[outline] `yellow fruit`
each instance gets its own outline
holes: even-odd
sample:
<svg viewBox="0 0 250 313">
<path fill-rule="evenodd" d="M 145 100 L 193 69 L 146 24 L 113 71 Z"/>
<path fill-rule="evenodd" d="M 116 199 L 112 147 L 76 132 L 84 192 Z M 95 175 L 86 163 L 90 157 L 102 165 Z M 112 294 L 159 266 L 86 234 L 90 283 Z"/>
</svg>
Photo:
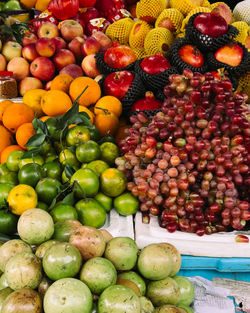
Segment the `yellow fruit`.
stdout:
<svg viewBox="0 0 250 313">
<path fill-rule="evenodd" d="M 201 5 L 199 0 L 170 0 L 170 7 L 179 10 L 183 15 L 187 15 L 191 10 Z"/>
<path fill-rule="evenodd" d="M 35 9 L 41 11 L 45 11 L 47 9 L 48 3 L 51 1 L 49 0 L 37 0 L 35 5 Z"/>
<path fill-rule="evenodd" d="M 60 74 L 56 76 L 51 82 L 50 90 L 60 90 L 65 92 L 68 93 L 70 84 L 73 80 L 73 79 L 70 75 L 66 74 Z"/>
<path fill-rule="evenodd" d="M 104 96 L 98 100 L 94 108 L 94 112 L 96 115 L 105 113 L 106 112 L 112 113 L 116 115 L 118 117 L 121 115 L 122 111 L 122 104 L 119 99 L 113 96 Z"/>
<path fill-rule="evenodd" d="M 66 113 L 72 106 L 72 102 L 69 96 L 64 92 L 60 90 L 49 90 L 42 96 L 41 101 L 41 106 L 43 111 L 46 115 L 53 116 L 61 115 Z"/>
<path fill-rule="evenodd" d="M 32 108 L 35 113 L 37 117 L 41 117 L 43 114 L 42 108 L 41 105 L 41 99 L 44 94 L 46 94 L 47 91 L 46 91 L 42 89 L 34 89 L 26 92 L 23 97 L 23 102 L 31 108 Z"/>
<path fill-rule="evenodd" d="M 179 11 L 173 8 L 169 8 L 171 9 L 167 9 L 163 10 L 157 19 L 155 23 L 155 27 L 164 27 L 163 24 L 165 19 L 170 19 L 173 24 L 173 32 L 178 33 L 180 30 L 182 22 L 184 18 L 183 14 Z"/>
<path fill-rule="evenodd" d="M 134 52 L 138 60 L 139 60 L 146 57 L 147 55 L 145 50 L 144 47 L 142 48 L 134 48 L 132 49 Z"/>
<path fill-rule="evenodd" d="M 79 112 L 83 112 L 87 113 L 88 117 L 89 115 L 90 121 L 93 125 L 94 121 L 94 118 L 95 116 L 87 107 L 79 105 Z"/>
<path fill-rule="evenodd" d="M 117 40 L 120 44 L 128 44 L 129 40 L 129 36 L 132 28 L 135 22 L 130 18 L 123 18 L 109 25 L 106 30 L 105 34 L 113 40 Z"/>
<path fill-rule="evenodd" d="M 248 24 L 246 22 L 242 21 L 238 21 L 231 24 L 239 30 L 239 34 L 234 38 L 234 40 L 239 42 L 243 44 L 245 43 L 246 39 L 248 36 L 250 32 L 250 28 Z"/>
<path fill-rule="evenodd" d="M 27 9 L 31 9 L 35 7 L 36 1 L 37 0 L 20 0 L 20 4 L 25 8 Z"/>
<path fill-rule="evenodd" d="M 32 208 L 36 208 L 37 202 L 37 195 L 35 191 L 31 186 L 24 184 L 19 184 L 11 189 L 11 191 L 9 192 L 7 200 L 11 211 L 13 214 L 20 215 L 25 211 Z"/>
<path fill-rule="evenodd" d="M 145 50 L 147 55 L 153 55 L 158 52 L 159 52 L 166 56 L 168 52 L 168 50 L 170 46 L 173 42 L 174 41 L 174 37 L 172 33 L 167 29 L 162 27 L 158 27 L 149 31 L 146 37 L 144 45 Z"/>
<path fill-rule="evenodd" d="M 139 0 L 141 1 L 137 2 L 136 9 L 136 14 L 137 18 L 145 21 L 151 23 L 155 22 L 155 21 L 160 14 L 166 7 L 166 1 L 164 0 Z"/>
<path fill-rule="evenodd" d="M 184 18 L 182 22 L 181 29 L 182 32 L 185 31 L 185 28 L 191 16 L 197 13 L 210 13 L 212 11 L 211 8 L 202 6 L 203 7 L 197 7 L 191 10 L 188 15 Z"/>
<path fill-rule="evenodd" d="M 144 42 L 147 34 L 152 28 L 153 27 L 146 22 L 141 20 L 138 20 L 133 26 L 129 36 L 129 44 L 131 48 L 143 48 L 144 46 Z"/>
</svg>

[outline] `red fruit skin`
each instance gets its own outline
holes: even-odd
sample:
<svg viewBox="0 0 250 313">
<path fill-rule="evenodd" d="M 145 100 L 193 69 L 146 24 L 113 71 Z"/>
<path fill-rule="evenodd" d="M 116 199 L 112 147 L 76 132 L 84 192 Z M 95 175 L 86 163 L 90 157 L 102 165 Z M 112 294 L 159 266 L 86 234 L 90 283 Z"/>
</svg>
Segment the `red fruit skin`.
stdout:
<svg viewBox="0 0 250 313">
<path fill-rule="evenodd" d="M 93 32 L 100 31 L 105 32 L 105 31 L 110 24 L 110 22 L 104 18 L 96 18 L 89 20 L 86 25 L 85 32 L 85 33 L 87 36 L 91 36 Z"/>
<path fill-rule="evenodd" d="M 223 46 L 216 51 L 214 57 L 215 55 L 216 60 L 217 60 L 220 62 L 227 64 L 231 66 L 237 66 L 241 63 L 243 56 L 243 49 L 240 45 L 236 44 L 231 45 L 229 44 L 224 46 Z"/>
<path fill-rule="evenodd" d="M 235 241 L 241 243 L 249 243 L 249 238 L 247 236 L 243 235 L 238 235 L 235 237 Z"/>
<path fill-rule="evenodd" d="M 140 99 L 134 103 L 132 107 L 131 106 L 131 111 L 139 111 L 152 110 L 156 110 L 161 108 L 162 107 L 162 103 L 160 101 L 156 100 L 153 93 L 151 92 L 146 92 L 145 98 L 141 99 Z"/>
<path fill-rule="evenodd" d="M 86 11 L 81 13 L 81 17 L 85 25 L 92 19 L 98 18 L 100 17 L 99 13 L 97 9 L 92 7 L 93 8 L 88 8 Z"/>
<path fill-rule="evenodd" d="M 90 7 L 94 7 L 96 3 L 96 0 L 79 0 L 79 7 L 82 8 Z"/>
<path fill-rule="evenodd" d="M 158 74 L 163 72 L 171 67 L 171 65 L 167 59 L 161 54 L 155 54 L 155 55 L 144 58 L 140 65 L 143 71 L 144 71 L 149 74 Z"/>
<path fill-rule="evenodd" d="M 179 49 L 178 53 L 180 57 L 184 62 L 189 64 L 194 67 L 199 67 L 203 66 L 204 62 L 204 59 L 202 53 L 195 47 L 191 45 L 184 45 Z"/>
<path fill-rule="evenodd" d="M 228 30 L 228 25 L 225 19 L 220 15 L 216 13 L 212 12 L 210 13 L 202 13 L 197 16 L 194 20 L 193 24 L 196 29 L 203 34 L 213 37 L 217 37 L 222 35 L 226 33 Z"/>
<path fill-rule="evenodd" d="M 131 48 L 125 45 L 118 45 L 114 44 L 116 45 L 112 47 L 107 50 L 104 55 L 104 61 L 108 66 L 119 69 L 119 68 L 123 68 L 134 62 L 137 59 L 135 54 Z"/>
<path fill-rule="evenodd" d="M 109 14 L 113 11 L 116 11 L 120 9 L 124 9 L 126 8 L 126 4 L 124 0 L 96 0 L 96 4 L 95 6 L 100 13 L 100 16 L 103 16 L 107 18 Z"/>
<path fill-rule="evenodd" d="M 134 79 L 134 74 L 128 71 L 118 71 L 120 72 L 115 72 L 108 75 L 104 81 L 104 82 L 103 86 L 105 95 L 111 95 L 116 97 L 120 100 L 124 98 L 124 97 L 128 91 Z"/>
</svg>

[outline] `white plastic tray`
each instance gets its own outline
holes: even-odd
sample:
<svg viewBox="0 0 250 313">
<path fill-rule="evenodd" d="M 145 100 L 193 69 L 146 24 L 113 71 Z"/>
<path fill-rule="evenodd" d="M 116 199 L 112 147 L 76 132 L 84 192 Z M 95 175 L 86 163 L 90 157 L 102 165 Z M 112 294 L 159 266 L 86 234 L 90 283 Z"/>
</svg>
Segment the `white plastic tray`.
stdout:
<svg viewBox="0 0 250 313">
<path fill-rule="evenodd" d="M 107 213 L 106 223 L 105 221 L 105 223 L 101 228 L 105 229 L 110 232 L 113 237 L 119 237 L 117 236 L 125 237 L 129 237 L 133 239 L 134 240 L 135 239 L 134 232 L 134 228 L 133 217 L 132 215 L 128 216 L 122 216 L 117 213 L 113 208 L 108 215 Z"/>
<path fill-rule="evenodd" d="M 250 232 L 242 232 L 236 231 L 229 233 L 222 233 L 207 235 L 200 237 L 195 234 L 193 234 L 177 231 L 174 233 L 170 233 L 165 229 L 160 227 L 158 223 L 157 217 L 151 216 L 149 224 L 142 224 L 142 216 L 141 212 L 137 212 L 135 219 L 135 241 L 140 249 L 151 243 L 167 242 L 173 244 L 178 249 L 181 254 L 196 256 L 219 257 L 250 257 L 250 243 L 237 243 L 235 240 L 236 235 L 241 234 L 248 236 L 250 242 Z"/>
</svg>

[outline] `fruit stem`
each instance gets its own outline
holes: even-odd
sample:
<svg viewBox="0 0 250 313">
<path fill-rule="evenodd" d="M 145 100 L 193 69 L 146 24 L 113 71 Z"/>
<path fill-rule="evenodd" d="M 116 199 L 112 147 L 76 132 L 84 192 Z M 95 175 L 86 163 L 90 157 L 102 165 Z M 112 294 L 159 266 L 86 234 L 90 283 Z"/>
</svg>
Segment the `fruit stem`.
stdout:
<svg viewBox="0 0 250 313">
<path fill-rule="evenodd" d="M 109 113 L 108 109 L 97 107 L 94 108 L 99 109 L 103 111 L 105 115 L 110 115 L 110 111 Z"/>
</svg>

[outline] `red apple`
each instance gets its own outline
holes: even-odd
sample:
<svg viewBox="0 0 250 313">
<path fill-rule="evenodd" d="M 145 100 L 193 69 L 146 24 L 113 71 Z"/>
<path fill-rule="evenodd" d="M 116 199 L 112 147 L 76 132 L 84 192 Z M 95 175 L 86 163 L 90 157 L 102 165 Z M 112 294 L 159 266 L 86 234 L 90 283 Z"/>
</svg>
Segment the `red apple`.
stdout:
<svg viewBox="0 0 250 313">
<path fill-rule="evenodd" d="M 82 14 L 82 18 L 85 24 L 85 25 L 92 19 L 98 18 L 99 17 L 99 13 L 97 9 L 93 7 L 90 8 L 89 8 Z"/>
<path fill-rule="evenodd" d="M 240 45 L 236 44 L 230 44 L 223 46 L 216 51 L 215 53 L 215 57 L 217 61 L 227 64 L 234 67 L 238 66 L 241 62 L 243 57 L 243 49 Z"/>
<path fill-rule="evenodd" d="M 95 54 L 91 54 L 89 55 L 84 57 L 84 59 L 82 61 L 81 66 L 83 70 L 86 75 L 87 76 L 93 78 L 101 74 L 100 70 L 97 68 Z"/>
<path fill-rule="evenodd" d="M 23 79 L 22 79 L 19 84 L 19 93 L 22 97 L 28 90 L 38 89 L 42 89 L 43 87 L 43 86 L 42 82 L 38 79 L 34 77 L 27 77 Z"/>
<path fill-rule="evenodd" d="M 58 51 L 54 54 L 53 61 L 56 66 L 57 70 L 61 70 L 64 67 L 69 64 L 75 64 L 76 62 L 76 60 L 74 55 L 70 50 L 64 49 L 62 49 Z"/>
<path fill-rule="evenodd" d="M 101 47 L 100 43 L 98 42 L 96 38 L 92 37 L 88 37 L 84 43 L 81 48 L 83 55 L 85 55 L 85 56 L 90 54 L 94 54 L 100 51 Z"/>
<path fill-rule="evenodd" d="M 41 80 L 42 81 L 47 81 L 51 80 L 54 76 L 55 71 L 55 67 L 52 61 L 49 59 L 45 57 L 37 57 L 30 65 L 30 71 L 33 76 Z"/>
<path fill-rule="evenodd" d="M 45 22 L 41 24 L 38 29 L 37 34 L 39 38 L 45 37 L 48 38 L 58 37 L 59 35 L 59 31 L 57 25 L 53 24 L 55 23 L 47 22 Z"/>
<path fill-rule="evenodd" d="M 61 35 L 66 41 L 70 41 L 74 38 L 77 37 L 81 37 L 83 34 L 83 28 L 81 25 L 81 24 L 74 20 L 65 20 L 61 22 L 60 27 Z"/>
<path fill-rule="evenodd" d="M 41 56 L 48 57 L 52 57 L 54 54 L 56 50 L 56 46 L 54 42 L 50 39 L 45 37 L 41 37 L 43 38 L 39 38 L 35 45 L 37 53 Z"/>
<path fill-rule="evenodd" d="M 23 44 L 21 45 L 25 46 L 32 43 L 36 43 L 38 39 L 36 35 L 34 33 L 30 32 L 26 32 L 23 37 Z"/>
<path fill-rule="evenodd" d="M 105 52 L 104 57 L 104 61 L 108 66 L 119 69 L 125 67 L 134 62 L 138 59 L 137 58 L 134 52 L 129 46 L 124 45 L 120 45 L 117 43 L 113 43 L 114 46 L 110 48 Z"/>
<path fill-rule="evenodd" d="M 100 43 L 101 47 L 100 51 L 104 52 L 105 51 L 109 48 L 112 47 L 112 42 L 110 38 L 102 32 L 101 31 L 97 31 L 92 34 L 92 38 L 93 37 Z"/>
<path fill-rule="evenodd" d="M 90 7 L 94 7 L 96 3 L 96 0 L 79 0 L 79 7 L 81 8 Z"/>
<path fill-rule="evenodd" d="M 218 13 L 212 12 L 210 13 L 202 13 L 197 16 L 194 20 L 193 24 L 196 29 L 203 34 L 213 37 L 217 37 L 222 35 L 225 34 L 228 30 L 228 25 L 224 18 L 220 15 Z"/>
<path fill-rule="evenodd" d="M 22 48 L 22 56 L 27 60 L 31 62 L 38 57 L 38 54 L 36 50 L 36 44 L 34 43 L 30 43 L 32 44 L 28 44 Z"/>
<path fill-rule="evenodd" d="M 204 63 L 204 59 L 202 53 L 195 47 L 191 45 L 184 45 L 179 49 L 178 53 L 180 57 L 185 63 L 190 64 L 190 65 L 195 67 L 199 67 L 203 66 Z"/>
<path fill-rule="evenodd" d="M 81 67 L 75 64 L 70 64 L 66 66 L 60 70 L 59 74 L 67 74 L 74 78 L 74 79 L 78 77 L 83 76 L 83 72 L 81 68 Z"/>
<path fill-rule="evenodd" d="M 105 78 L 103 86 L 105 94 L 106 95 L 111 95 L 121 100 L 125 96 L 129 89 L 134 79 L 134 74 L 128 71 L 120 71 L 109 74 L 106 78 Z"/>
<path fill-rule="evenodd" d="M 13 76 L 15 79 L 19 81 L 28 76 L 29 76 L 29 63 L 22 57 L 16 57 L 12 59 L 11 59 L 7 65 L 7 71 L 9 71 L 13 72 Z"/>
<path fill-rule="evenodd" d="M 85 41 L 86 40 L 81 37 L 75 37 L 74 39 L 69 42 L 68 47 L 74 54 L 77 60 L 82 60 L 83 56 L 83 54 L 81 48 Z"/>
<path fill-rule="evenodd" d="M 54 42 L 54 43 L 56 47 L 56 51 L 58 51 L 58 50 L 66 48 L 66 44 L 67 45 L 64 39 L 60 37 L 54 37 L 50 39 Z"/>
<path fill-rule="evenodd" d="M 169 62 L 162 54 L 159 53 L 155 54 L 155 55 L 144 58 L 140 65 L 142 69 L 142 70 L 149 74 L 157 74 L 161 73 L 165 71 L 171 67 L 171 65 Z"/>
</svg>

